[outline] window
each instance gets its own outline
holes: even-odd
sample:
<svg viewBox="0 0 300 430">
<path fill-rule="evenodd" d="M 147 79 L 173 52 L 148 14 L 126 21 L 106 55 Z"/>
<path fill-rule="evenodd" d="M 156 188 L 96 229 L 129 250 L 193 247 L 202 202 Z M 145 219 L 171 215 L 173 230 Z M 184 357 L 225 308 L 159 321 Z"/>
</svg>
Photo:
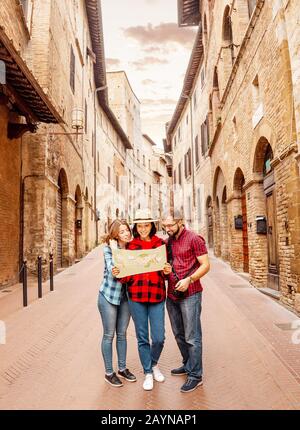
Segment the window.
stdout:
<svg viewBox="0 0 300 430">
<path fill-rule="evenodd" d="M 111 170 L 109 166 L 108 167 L 108 182 L 110 185 L 111 181 Z"/>
<path fill-rule="evenodd" d="M 193 96 L 194 108 L 196 108 L 197 104 L 197 92 L 196 89 Z"/>
<path fill-rule="evenodd" d="M 264 109 L 259 81 L 258 75 L 256 75 L 256 76 L 252 83 L 252 108 L 253 112 L 252 121 L 253 128 L 255 128 L 260 121 L 264 115 Z"/>
<path fill-rule="evenodd" d="M 264 160 L 263 175 L 265 176 L 272 170 L 271 163 L 271 162 L 273 158 L 273 152 L 271 146 L 268 144 L 265 154 Z"/>
<path fill-rule="evenodd" d="M 256 75 L 256 76 L 252 83 L 252 94 L 253 110 L 255 111 L 257 108 L 260 102 L 260 91 L 258 75 Z"/>
<path fill-rule="evenodd" d="M 190 176 L 191 174 L 191 149 L 189 149 L 185 155 L 185 176 L 186 178 Z"/>
<path fill-rule="evenodd" d="M 204 67 L 201 71 L 201 76 L 200 74 L 201 82 L 201 89 L 204 85 L 205 81 L 205 72 Z"/>
<path fill-rule="evenodd" d="M 238 139 L 237 138 L 237 125 L 236 116 L 234 116 L 232 120 L 233 126 L 233 132 L 234 140 Z"/>
<path fill-rule="evenodd" d="M 97 166 L 98 174 L 100 171 L 100 162 L 99 151 L 97 151 Z"/>
<path fill-rule="evenodd" d="M 145 155 L 143 155 L 143 165 L 146 166 Z"/>
<path fill-rule="evenodd" d="M 85 99 L 85 134 L 87 134 L 87 103 Z"/>
<path fill-rule="evenodd" d="M 209 132 L 208 121 L 208 117 L 206 117 L 206 119 L 203 124 L 202 122 L 201 129 L 201 150 L 202 156 L 206 156 L 205 155 L 209 147 Z"/>
<path fill-rule="evenodd" d="M 182 176 L 181 161 L 178 166 L 178 177 L 179 185 L 183 184 L 182 183 Z"/>
<path fill-rule="evenodd" d="M 195 160 L 197 166 L 199 163 L 199 154 L 198 139 L 198 134 L 195 139 Z"/>
<path fill-rule="evenodd" d="M 176 180 L 177 179 L 176 176 L 176 170 L 174 170 L 173 177 L 173 183 L 176 184 L 177 183 Z"/>
<path fill-rule="evenodd" d="M 178 131 L 178 140 L 181 140 L 181 131 L 179 126 Z"/>
<path fill-rule="evenodd" d="M 256 6 L 257 1 L 255 0 L 248 0 L 248 8 L 249 18 L 251 17 Z"/>
<path fill-rule="evenodd" d="M 20 3 L 22 7 L 24 16 L 25 18 L 25 20 L 27 20 L 28 6 L 28 0 L 20 0 Z"/>
<path fill-rule="evenodd" d="M 201 223 L 202 221 L 202 198 L 201 187 L 200 185 L 197 191 L 197 214 L 198 222 Z"/>
<path fill-rule="evenodd" d="M 189 116 L 187 114 L 186 119 L 186 124 L 188 124 L 189 120 Z"/>
<path fill-rule="evenodd" d="M 176 148 L 176 145 L 177 141 L 176 143 L 177 140 L 175 135 L 174 140 L 174 148 Z"/>
<path fill-rule="evenodd" d="M 70 85 L 73 93 L 74 95 L 75 89 L 75 57 L 72 46 L 71 44 L 70 57 Z"/>
<path fill-rule="evenodd" d="M 115 177 L 116 191 L 119 192 L 119 177 L 117 174 Z"/>
</svg>

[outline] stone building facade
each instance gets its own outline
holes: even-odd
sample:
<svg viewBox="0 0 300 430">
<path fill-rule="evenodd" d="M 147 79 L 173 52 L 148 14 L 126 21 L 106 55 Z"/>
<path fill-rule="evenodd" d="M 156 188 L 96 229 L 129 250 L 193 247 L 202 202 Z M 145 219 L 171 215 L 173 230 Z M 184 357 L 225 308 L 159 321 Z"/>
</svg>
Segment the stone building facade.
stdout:
<svg viewBox="0 0 300 430">
<path fill-rule="evenodd" d="M 256 287 L 269 288 L 284 303 L 300 311 L 299 247 L 300 243 L 299 224 L 300 218 L 299 205 L 300 191 L 299 168 L 299 25 L 297 2 L 282 0 L 236 0 L 232 2 L 220 1 L 198 1 L 184 0 L 180 2 L 195 6 L 194 24 L 201 22 L 191 59 L 197 69 L 195 75 L 189 74 L 192 82 L 188 96 L 192 96 L 192 89 L 200 84 L 205 95 L 201 102 L 206 113 L 209 134 L 207 155 L 210 163 L 211 179 L 210 197 L 214 253 L 229 262 L 234 270 L 249 273 L 250 280 Z M 183 7 L 180 25 L 186 25 L 188 18 Z M 172 129 L 169 138 L 171 143 L 174 138 Z"/>
<path fill-rule="evenodd" d="M 109 88 L 109 100 L 110 106 L 127 135 L 128 138 L 134 147 L 126 152 L 125 175 L 122 179 L 124 188 L 126 192 L 120 193 L 119 200 L 119 205 L 125 210 L 122 212 L 126 213 L 126 204 L 127 202 L 128 218 L 130 222 L 135 216 L 135 210 L 142 207 L 147 207 L 151 209 L 157 218 L 161 213 L 162 202 L 168 200 L 162 198 L 165 187 L 167 177 L 166 162 L 163 155 L 156 152 L 156 145 L 149 136 L 142 133 L 140 110 L 140 102 L 133 90 L 126 74 L 124 71 L 107 72 L 107 80 Z"/>
<path fill-rule="evenodd" d="M 107 217 L 103 210 L 103 189 L 115 184 L 111 179 L 114 168 L 120 161 L 125 163 L 126 150 L 131 148 L 131 144 L 109 106 L 108 101 L 102 29 L 101 4 L 99 0 L 78 0 L 71 2 L 65 0 L 5 1 L 0 8 L 1 24 L 17 49 L 23 49 L 22 54 L 48 100 L 56 114 L 54 124 L 40 125 L 34 134 L 25 133 L 16 147 L 14 165 L 20 172 L 20 193 L 15 195 L 20 207 L 20 216 L 11 214 L 9 223 L 17 222 L 15 238 L 19 243 L 19 255 L 27 260 L 30 271 L 35 272 L 37 256 L 42 256 L 45 277 L 48 269 L 49 253 L 54 253 L 55 269 L 71 265 L 96 245 L 102 232 L 107 228 Z M 119 160 L 114 160 L 115 153 L 119 153 Z M 15 16 L 20 16 L 20 21 L 15 20 Z"/>
<path fill-rule="evenodd" d="M 22 208 L 23 186 L 22 180 L 24 143 L 26 134 L 35 133 L 39 124 L 57 123 L 62 122 L 62 117 L 58 112 L 53 101 L 40 85 L 35 74 L 32 70 L 30 62 L 30 26 L 24 13 L 24 2 L 3 0 L 0 5 L 0 212 L 1 216 L 0 235 L 0 288 L 4 288 L 19 281 L 19 272 L 22 266 L 23 256 L 22 252 L 23 236 L 23 213 Z M 33 10 L 28 7 L 28 18 Z"/>
</svg>

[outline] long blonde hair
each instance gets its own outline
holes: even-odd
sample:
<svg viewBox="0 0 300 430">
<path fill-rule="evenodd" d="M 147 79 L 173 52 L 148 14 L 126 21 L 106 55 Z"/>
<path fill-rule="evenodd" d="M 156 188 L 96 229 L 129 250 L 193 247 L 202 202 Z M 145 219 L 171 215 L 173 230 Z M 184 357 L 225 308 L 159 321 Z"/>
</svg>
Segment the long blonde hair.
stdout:
<svg viewBox="0 0 300 430">
<path fill-rule="evenodd" d="M 109 227 L 109 229 L 108 234 L 104 235 L 101 239 L 101 243 L 105 243 L 108 245 L 110 244 L 110 240 L 116 240 L 118 239 L 119 231 L 121 225 L 125 225 L 128 229 L 128 230 L 131 234 L 131 230 L 129 225 L 126 220 L 115 219 L 111 224 Z"/>
</svg>

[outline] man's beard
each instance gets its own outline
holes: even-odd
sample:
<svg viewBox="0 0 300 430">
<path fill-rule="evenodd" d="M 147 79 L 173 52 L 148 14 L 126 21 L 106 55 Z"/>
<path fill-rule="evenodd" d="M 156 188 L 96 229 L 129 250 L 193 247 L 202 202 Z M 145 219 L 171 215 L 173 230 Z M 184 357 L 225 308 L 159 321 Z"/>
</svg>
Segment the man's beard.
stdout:
<svg viewBox="0 0 300 430">
<path fill-rule="evenodd" d="M 167 232 L 168 236 L 171 236 L 172 237 L 177 235 L 180 229 L 179 225 L 178 227 L 177 225 L 177 231 L 176 232 L 172 231 L 171 232 Z"/>
</svg>

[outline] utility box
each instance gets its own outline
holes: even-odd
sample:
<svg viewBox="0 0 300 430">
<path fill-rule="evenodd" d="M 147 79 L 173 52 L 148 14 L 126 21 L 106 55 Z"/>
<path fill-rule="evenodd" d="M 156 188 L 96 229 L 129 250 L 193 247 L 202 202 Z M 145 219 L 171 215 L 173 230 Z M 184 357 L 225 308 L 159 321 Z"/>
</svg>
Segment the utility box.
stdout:
<svg viewBox="0 0 300 430">
<path fill-rule="evenodd" d="M 267 234 L 267 221 L 265 216 L 256 216 L 256 230 L 257 234 Z"/>
<path fill-rule="evenodd" d="M 234 217 L 234 225 L 236 230 L 242 230 L 243 228 L 243 219 L 242 215 L 238 215 Z"/>
</svg>

